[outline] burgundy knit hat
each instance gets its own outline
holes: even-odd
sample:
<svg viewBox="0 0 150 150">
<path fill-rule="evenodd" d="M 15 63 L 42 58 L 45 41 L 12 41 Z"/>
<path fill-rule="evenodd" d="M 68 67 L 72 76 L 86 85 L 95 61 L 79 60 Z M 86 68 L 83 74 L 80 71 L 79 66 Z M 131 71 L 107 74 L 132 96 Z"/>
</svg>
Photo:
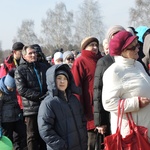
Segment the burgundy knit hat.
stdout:
<svg viewBox="0 0 150 150">
<path fill-rule="evenodd" d="M 137 38 L 138 38 L 137 36 L 133 36 L 130 32 L 126 31 L 121 31 L 119 32 L 115 35 L 114 36 L 110 41 L 109 46 L 110 55 L 113 56 L 117 56 L 117 55 L 119 56 L 123 50 L 127 47 Z"/>
</svg>

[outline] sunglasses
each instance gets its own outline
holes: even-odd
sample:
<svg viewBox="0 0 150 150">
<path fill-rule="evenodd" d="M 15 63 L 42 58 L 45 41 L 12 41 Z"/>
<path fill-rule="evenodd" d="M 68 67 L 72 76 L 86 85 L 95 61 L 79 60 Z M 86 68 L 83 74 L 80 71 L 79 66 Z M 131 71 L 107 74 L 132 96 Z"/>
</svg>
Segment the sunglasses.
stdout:
<svg viewBox="0 0 150 150">
<path fill-rule="evenodd" d="M 68 57 L 70 58 L 65 59 L 69 61 L 70 60 L 74 61 L 74 58 L 72 57 Z"/>
<path fill-rule="evenodd" d="M 140 48 L 140 46 L 138 42 L 136 45 L 129 48 L 125 48 L 128 50 L 132 50 L 130 51 L 134 50 L 133 51 L 137 49 L 135 48 Z"/>
</svg>

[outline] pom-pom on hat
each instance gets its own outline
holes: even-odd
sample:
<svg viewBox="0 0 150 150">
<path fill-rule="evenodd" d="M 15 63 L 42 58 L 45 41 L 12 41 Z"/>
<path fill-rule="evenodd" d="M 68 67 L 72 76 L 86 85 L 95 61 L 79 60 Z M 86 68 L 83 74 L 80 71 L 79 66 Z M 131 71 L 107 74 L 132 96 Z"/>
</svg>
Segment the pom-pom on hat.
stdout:
<svg viewBox="0 0 150 150">
<path fill-rule="evenodd" d="M 126 48 L 137 38 L 138 38 L 137 36 L 133 36 L 130 32 L 126 31 L 121 31 L 119 32 L 115 35 L 114 36 L 110 41 L 109 45 L 110 55 L 113 56 L 121 55 L 121 52 Z"/>
<path fill-rule="evenodd" d="M 15 81 L 13 77 L 8 74 L 7 74 L 4 80 L 4 83 L 7 87 L 14 88 L 16 87 Z"/>
<path fill-rule="evenodd" d="M 57 72 L 56 70 L 56 76 L 60 75 L 64 75 L 67 79 L 69 82 L 69 77 L 66 71 L 62 70 L 58 70 Z"/>
<path fill-rule="evenodd" d="M 99 42 L 97 38 L 90 36 L 91 37 L 86 37 L 86 38 L 82 40 L 81 45 L 81 50 L 84 50 L 90 43 L 95 42 L 98 44 L 98 48 L 99 46 Z"/>
<path fill-rule="evenodd" d="M 12 49 L 13 50 L 22 50 L 24 46 L 24 44 L 20 42 L 17 42 L 13 44 Z"/>
</svg>

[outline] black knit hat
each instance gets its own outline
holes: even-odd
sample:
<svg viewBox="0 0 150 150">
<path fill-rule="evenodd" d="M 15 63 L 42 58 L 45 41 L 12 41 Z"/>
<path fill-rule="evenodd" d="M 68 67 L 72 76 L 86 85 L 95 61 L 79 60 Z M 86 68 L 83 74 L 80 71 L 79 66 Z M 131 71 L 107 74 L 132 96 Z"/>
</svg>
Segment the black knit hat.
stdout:
<svg viewBox="0 0 150 150">
<path fill-rule="evenodd" d="M 58 70 L 57 72 L 56 70 L 56 76 L 60 75 L 64 75 L 67 79 L 69 82 L 69 77 L 66 71 L 62 70 Z"/>
</svg>

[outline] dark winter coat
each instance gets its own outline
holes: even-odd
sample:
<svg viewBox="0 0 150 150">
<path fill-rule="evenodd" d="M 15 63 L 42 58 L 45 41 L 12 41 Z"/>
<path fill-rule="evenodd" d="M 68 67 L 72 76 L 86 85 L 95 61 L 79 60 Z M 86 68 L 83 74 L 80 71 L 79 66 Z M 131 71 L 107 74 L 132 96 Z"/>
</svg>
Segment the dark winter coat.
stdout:
<svg viewBox="0 0 150 150">
<path fill-rule="evenodd" d="M 94 102 L 94 120 L 95 126 L 99 126 L 106 125 L 109 127 L 108 129 L 108 133 L 110 130 L 110 123 L 109 123 L 110 121 L 109 112 L 105 111 L 102 104 L 102 94 L 103 80 L 102 82 L 103 75 L 106 69 L 113 63 L 114 63 L 114 58 L 112 57 L 109 54 L 107 55 L 102 58 L 98 60 L 95 73 L 94 82 L 94 100 L 93 98 Z M 110 76 L 111 78 L 111 75 Z"/>
<path fill-rule="evenodd" d="M 20 64 L 17 68 L 15 72 L 15 77 L 17 89 L 19 93 L 22 97 L 23 103 L 23 110 L 24 116 L 34 115 L 38 113 L 38 111 L 42 98 L 42 96 L 46 94 L 47 90 L 46 81 L 46 74 L 47 66 L 45 66 L 45 64 L 37 62 L 33 63 L 29 63 L 27 62 L 22 58 L 20 62 Z M 41 91 L 39 82 L 36 74 L 34 70 L 34 66 L 38 71 L 38 74 L 40 78 L 40 82 L 42 86 L 42 91 Z"/>
<path fill-rule="evenodd" d="M 17 101 L 16 91 L 13 92 L 9 92 L 7 89 L 7 88 L 4 83 L 5 75 L 4 77 L 0 79 L 0 126 L 1 124 L 1 123 L 14 122 L 19 120 L 20 118 L 21 110 Z"/>
<path fill-rule="evenodd" d="M 77 87 L 76 87 L 74 83 L 73 78 L 68 65 L 67 64 L 64 64 L 60 65 L 55 65 L 53 66 L 49 69 L 48 70 L 46 74 L 47 78 L 47 82 L 49 95 L 43 100 L 40 106 L 38 116 L 38 122 L 39 132 L 43 140 L 46 142 L 47 146 L 47 150 L 87 150 L 87 140 L 86 121 L 81 104 L 73 94 L 74 93 L 78 94 L 77 93 L 79 92 Z M 64 96 L 64 93 L 60 91 L 56 88 L 55 79 L 55 73 L 57 68 L 64 70 L 68 73 L 69 77 L 69 84 L 66 92 L 68 100 L 67 102 Z"/>
</svg>

